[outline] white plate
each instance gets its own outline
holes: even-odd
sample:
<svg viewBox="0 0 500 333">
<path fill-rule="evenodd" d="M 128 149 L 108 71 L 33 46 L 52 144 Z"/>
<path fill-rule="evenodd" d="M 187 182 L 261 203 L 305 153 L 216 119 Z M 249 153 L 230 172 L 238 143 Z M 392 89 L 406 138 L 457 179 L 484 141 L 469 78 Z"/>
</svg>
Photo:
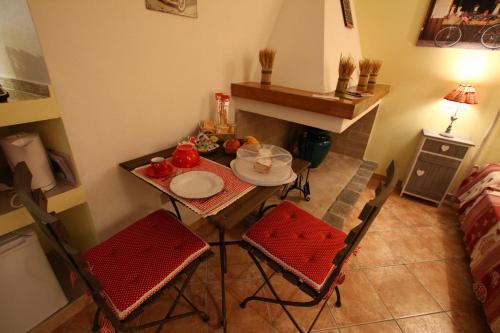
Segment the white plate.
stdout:
<svg viewBox="0 0 500 333">
<path fill-rule="evenodd" d="M 220 192 L 224 187 L 224 182 L 222 178 L 213 173 L 204 171 L 189 171 L 173 178 L 170 184 L 170 189 L 172 192 L 180 197 L 191 199 L 200 199 L 212 196 Z"/>
<path fill-rule="evenodd" d="M 288 174 L 278 176 L 270 174 L 262 174 L 257 172 L 253 170 L 245 170 L 245 164 L 241 165 L 236 158 L 235 160 L 231 161 L 230 166 L 236 176 L 240 179 L 254 185 L 261 186 L 277 186 L 291 183 L 296 180 L 297 175 L 290 169 Z"/>
</svg>

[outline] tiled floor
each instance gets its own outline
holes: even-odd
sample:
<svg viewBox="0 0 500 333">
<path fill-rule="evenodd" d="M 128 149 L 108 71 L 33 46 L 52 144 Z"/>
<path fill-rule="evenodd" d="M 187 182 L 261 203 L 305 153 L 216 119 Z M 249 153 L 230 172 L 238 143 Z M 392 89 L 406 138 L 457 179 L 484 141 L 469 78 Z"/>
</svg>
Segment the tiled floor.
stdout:
<svg viewBox="0 0 500 333">
<path fill-rule="evenodd" d="M 342 295 L 342 308 L 336 308 L 331 299 L 315 327 L 315 331 L 326 333 L 426 333 L 444 333 L 448 332 L 477 333 L 489 332 L 480 305 L 475 299 L 471 291 L 471 278 L 455 214 L 451 208 L 444 206 L 438 209 L 428 205 L 393 194 L 390 198 L 361 245 L 360 254 L 349 263 L 345 283 L 340 287 Z M 256 289 L 262 280 L 246 253 L 237 247 L 231 247 L 229 251 L 229 271 L 227 275 L 227 295 L 229 332 L 247 332 L 266 333 L 295 332 L 291 323 L 278 305 L 251 302 L 244 311 L 237 304 Z M 184 319 L 165 326 L 162 332 L 199 332 L 206 333 L 223 331 L 217 326 L 220 300 L 219 263 L 216 255 L 198 271 L 188 292 L 196 304 L 205 309 L 211 318 L 208 325 L 193 317 Z M 94 306 L 90 306 L 61 325 L 55 333 L 89 332 Z M 157 302 L 152 304 L 137 321 L 143 322 L 163 315 L 171 299 L 172 294 L 166 294 Z M 276 279 L 278 292 L 285 297 L 304 300 L 308 297 L 298 291 L 286 281 Z M 291 308 L 302 325 L 307 326 L 315 315 L 317 309 Z M 356 224 L 356 216 L 363 203 L 370 197 L 374 187 L 370 187 L 363 194 L 355 213 L 345 226 L 346 231 Z M 204 224 L 198 232 L 208 239 L 215 239 L 215 228 Z M 231 231 L 231 237 L 238 237 L 242 229 Z M 185 304 L 181 304 L 179 311 L 186 309 Z"/>
</svg>

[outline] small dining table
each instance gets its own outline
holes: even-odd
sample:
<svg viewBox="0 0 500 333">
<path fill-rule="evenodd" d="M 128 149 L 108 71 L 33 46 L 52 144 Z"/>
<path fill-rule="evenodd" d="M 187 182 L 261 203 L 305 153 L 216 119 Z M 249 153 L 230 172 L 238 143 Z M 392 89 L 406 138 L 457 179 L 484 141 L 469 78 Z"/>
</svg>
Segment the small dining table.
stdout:
<svg viewBox="0 0 500 333">
<path fill-rule="evenodd" d="M 227 241 L 225 238 L 226 231 L 231 229 L 237 225 L 253 212 L 258 211 L 260 217 L 270 206 L 266 206 L 266 202 L 272 197 L 282 191 L 284 185 L 278 186 L 257 186 L 231 204 L 214 215 L 204 218 L 209 222 L 215 225 L 218 231 L 219 238 L 217 242 L 210 242 L 210 246 L 218 246 L 220 250 L 221 288 L 221 309 L 222 315 L 221 324 L 225 333 L 227 329 L 225 287 L 225 280 L 224 276 L 227 271 L 227 263 L 226 246 L 238 244 L 241 241 Z M 172 147 L 127 161 L 119 164 L 121 167 L 146 183 L 158 189 L 133 172 L 136 168 L 147 165 L 153 157 L 162 157 L 167 158 L 171 157 L 176 147 Z M 220 149 L 203 157 L 227 167 L 236 156 L 226 154 Z M 292 169 L 297 175 L 301 175 L 304 171 L 308 170 L 310 163 L 304 160 L 297 158 L 293 158 L 292 163 Z M 182 221 L 181 215 L 177 205 L 180 201 L 166 191 L 161 191 L 163 196 L 165 194 L 172 204 L 178 218 Z"/>
</svg>

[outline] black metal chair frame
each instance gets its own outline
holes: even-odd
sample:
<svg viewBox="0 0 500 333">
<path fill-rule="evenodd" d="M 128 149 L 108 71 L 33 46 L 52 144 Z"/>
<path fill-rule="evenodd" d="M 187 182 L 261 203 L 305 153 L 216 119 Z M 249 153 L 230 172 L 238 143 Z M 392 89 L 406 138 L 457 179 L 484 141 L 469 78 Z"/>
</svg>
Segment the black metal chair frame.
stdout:
<svg viewBox="0 0 500 333">
<path fill-rule="evenodd" d="M 184 294 L 185 290 L 198 266 L 204 261 L 214 254 L 209 250 L 190 264 L 166 285 L 123 320 L 118 319 L 102 295 L 102 289 L 98 280 L 91 274 L 85 261 L 78 251 L 68 244 L 59 231 L 63 224 L 54 213 L 47 213 L 47 199 L 40 189 L 31 191 L 31 182 L 32 176 L 26 164 L 22 162 L 16 165 L 14 176 L 14 186 L 21 202 L 22 202 L 44 234 L 48 237 L 51 244 L 64 260 L 71 270 L 78 274 L 97 306 L 92 329 L 93 333 L 99 331 L 99 319 L 101 311 L 117 331 L 132 332 L 158 326 L 157 333 L 161 330 L 165 324 L 171 321 L 194 315 L 199 316 L 202 321 L 206 322 L 210 319 L 207 314 L 196 307 Z M 174 288 L 177 293 L 175 299 L 163 318 L 139 325 L 126 324 L 142 313 L 147 305 L 170 288 Z M 193 310 L 179 314 L 172 315 L 182 297 Z M 180 288 L 175 285 L 182 281 Z"/>
<path fill-rule="evenodd" d="M 266 255 L 261 251 L 247 242 L 242 241 L 240 246 L 247 250 L 251 258 L 257 267 L 264 280 L 261 286 L 255 291 L 253 295 L 246 298 L 240 304 L 240 308 L 245 308 L 248 302 L 253 301 L 259 301 L 281 305 L 281 306 L 293 324 L 299 332 L 311 332 L 332 293 L 332 288 L 335 288 L 336 298 L 336 306 L 341 307 L 341 297 L 339 288 L 336 284 L 337 279 L 341 276 L 342 270 L 348 259 L 354 252 L 376 217 L 389 196 L 393 191 L 397 181 L 397 167 L 393 160 L 386 171 L 387 175 L 385 182 L 380 182 L 375 191 L 376 197 L 365 204 L 358 218 L 362 221 L 349 232 L 345 240 L 346 245 L 342 250 L 338 252 L 333 261 L 335 268 L 322 287 L 320 291 L 318 291 L 301 281 L 296 275 L 286 270 L 280 265 Z M 277 273 L 281 273 L 284 278 L 297 286 L 298 288 L 311 297 L 311 301 L 293 301 L 281 299 L 276 290 L 271 283 L 271 279 Z M 318 305 L 322 300 L 324 302 L 307 331 L 304 331 L 287 308 L 287 306 L 306 307 L 310 307 Z M 267 285 L 274 298 L 256 296 L 261 289 Z M 269 277 L 265 272 L 259 260 L 260 259 L 264 260 L 273 270 Z"/>
</svg>

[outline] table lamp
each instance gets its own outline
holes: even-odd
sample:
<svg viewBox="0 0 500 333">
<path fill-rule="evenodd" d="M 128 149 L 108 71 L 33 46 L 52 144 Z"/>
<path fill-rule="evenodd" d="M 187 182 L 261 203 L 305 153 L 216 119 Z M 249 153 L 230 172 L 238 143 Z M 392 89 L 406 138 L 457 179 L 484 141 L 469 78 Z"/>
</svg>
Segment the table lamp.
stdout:
<svg viewBox="0 0 500 333">
<path fill-rule="evenodd" d="M 469 84 L 461 84 L 445 96 L 444 99 L 457 103 L 456 106 L 455 113 L 451 117 L 451 122 L 444 133 L 440 133 L 441 136 L 448 137 L 454 137 L 451 133 L 453 123 L 459 118 L 457 116 L 462 104 L 478 104 L 475 88 Z"/>
</svg>

